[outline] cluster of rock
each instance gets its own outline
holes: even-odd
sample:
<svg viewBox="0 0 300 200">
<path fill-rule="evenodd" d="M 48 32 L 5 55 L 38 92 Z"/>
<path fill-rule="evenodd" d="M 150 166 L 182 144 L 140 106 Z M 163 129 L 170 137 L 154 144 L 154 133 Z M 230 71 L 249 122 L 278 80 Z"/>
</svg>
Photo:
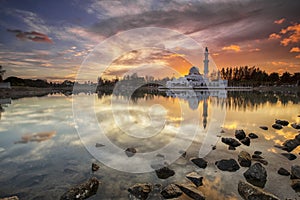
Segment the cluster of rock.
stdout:
<svg viewBox="0 0 300 200">
<path fill-rule="evenodd" d="M 258 137 L 258 135 L 254 133 L 249 133 L 247 137 L 246 133 L 243 131 L 245 130 L 236 130 L 235 133 L 235 138 L 237 139 L 231 138 L 226 138 L 222 137 L 221 141 L 229 146 L 229 150 L 234 150 L 239 146 L 242 144 L 247 145 L 245 146 L 250 146 L 251 140 L 252 139 L 257 139 Z"/>
</svg>

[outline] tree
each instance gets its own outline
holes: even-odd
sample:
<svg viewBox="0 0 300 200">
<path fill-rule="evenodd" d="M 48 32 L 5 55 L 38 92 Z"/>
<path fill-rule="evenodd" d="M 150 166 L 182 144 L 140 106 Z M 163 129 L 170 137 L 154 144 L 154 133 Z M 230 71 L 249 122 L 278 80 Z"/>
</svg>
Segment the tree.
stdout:
<svg viewBox="0 0 300 200">
<path fill-rule="evenodd" d="M 278 82 L 279 80 L 279 74 L 276 72 L 274 72 L 270 74 L 269 77 L 269 81 L 275 83 L 273 82 Z"/>
<path fill-rule="evenodd" d="M 283 83 L 290 83 L 291 81 L 291 74 L 288 72 L 284 72 L 280 78 L 280 81 Z"/>
</svg>

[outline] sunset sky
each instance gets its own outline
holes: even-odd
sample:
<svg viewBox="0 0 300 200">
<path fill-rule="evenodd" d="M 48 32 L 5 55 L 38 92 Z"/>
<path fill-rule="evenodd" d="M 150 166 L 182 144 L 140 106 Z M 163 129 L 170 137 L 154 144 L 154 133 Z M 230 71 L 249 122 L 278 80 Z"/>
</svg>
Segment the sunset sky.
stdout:
<svg viewBox="0 0 300 200">
<path fill-rule="evenodd" d="M 218 68 L 236 66 L 256 66 L 268 72 L 300 72 L 300 1 L 296 0 L 200 0 L 178 0 L 170 1 L 154 0 L 134 1 L 129 0 L 121 1 L 71 0 L 49 1 L 27 0 L 0 0 L 0 63 L 7 71 L 4 77 L 15 76 L 26 78 L 40 78 L 52 81 L 61 81 L 67 79 L 75 79 L 78 70 L 85 59 L 96 49 L 101 47 L 101 42 L 114 36 L 135 28 L 154 27 L 169 29 L 175 31 L 193 39 L 203 47 L 208 46 L 210 53 L 211 59 Z M 167 44 L 173 44 L 175 52 L 171 49 L 158 48 L 152 49 L 135 49 L 119 56 L 103 74 L 109 76 L 121 76 L 132 68 L 147 64 L 149 68 L 156 65 L 172 67 L 180 73 L 186 73 L 191 65 L 202 67 L 203 51 L 199 51 L 199 59 L 194 52 L 190 52 L 192 59 L 187 59 L 188 48 L 184 51 L 178 40 L 174 39 Z M 101 69 L 97 69 L 96 65 L 91 69 L 92 75 L 89 79 L 94 80 L 100 73 Z M 162 76 L 162 71 L 154 71 L 153 75 Z M 105 53 L 109 54 L 116 50 L 111 49 Z M 161 33 L 154 35 L 159 38 Z M 147 39 L 147 33 L 142 36 Z M 130 35 L 134 38 L 139 36 Z"/>
</svg>

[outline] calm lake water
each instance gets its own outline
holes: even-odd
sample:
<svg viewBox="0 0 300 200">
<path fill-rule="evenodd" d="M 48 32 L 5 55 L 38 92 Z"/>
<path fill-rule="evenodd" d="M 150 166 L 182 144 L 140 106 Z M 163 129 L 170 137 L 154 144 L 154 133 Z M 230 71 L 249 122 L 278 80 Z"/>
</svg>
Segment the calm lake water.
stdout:
<svg viewBox="0 0 300 200">
<path fill-rule="evenodd" d="M 277 171 L 281 166 L 289 170 L 292 164 L 300 165 L 299 156 L 300 148 L 296 148 L 293 152 L 298 158 L 292 161 L 279 154 L 284 152 L 274 146 L 294 137 L 299 132 L 289 125 L 281 130 L 275 130 L 271 126 L 276 119 L 284 119 L 292 123 L 300 123 L 300 95 L 295 93 L 287 93 L 229 92 L 225 94 L 219 94 L 209 95 L 204 92 L 190 94 L 185 92 L 181 93 L 135 94 L 130 97 L 125 94 L 114 95 L 106 94 L 76 95 L 72 96 L 54 95 L 13 100 L 11 104 L 2 106 L 0 125 L 0 197 L 16 195 L 21 199 L 57 199 L 71 187 L 83 182 L 93 176 L 97 177 L 101 182 L 97 194 L 89 199 L 128 199 L 128 188 L 136 183 L 146 183 L 159 184 L 163 187 L 171 183 L 185 183 L 189 181 L 184 177 L 188 172 L 197 171 L 204 177 L 204 186 L 198 187 L 208 199 L 241 199 L 237 191 L 238 181 L 245 180 L 243 173 L 248 169 L 242 167 L 236 172 L 222 172 L 214 164 L 216 160 L 232 158 L 236 159 L 239 152 L 244 150 L 252 154 L 255 150 L 263 151 L 262 156 L 270 163 L 265 166 L 268 174 L 267 181 L 264 190 L 272 193 L 282 199 L 289 198 L 296 199 L 300 197 L 290 186 L 290 178 L 278 175 Z M 227 146 L 221 142 L 221 137 L 234 137 L 235 129 L 243 129 L 247 134 L 251 132 L 256 133 L 260 138 L 251 141 L 251 146 L 240 145 L 235 151 L 229 150 Z M 175 171 L 175 175 L 165 180 L 159 179 L 151 167 L 152 165 L 170 163 L 169 167 Z M 201 169 L 189 161 L 191 157 L 203 156 L 208 162 L 207 169 Z M 138 153 L 129 159 L 124 152 L 127 147 L 135 147 Z M 93 161 L 100 165 L 99 171 L 92 173 L 90 168 Z M 150 194 L 149 199 L 161 199 L 157 190 Z M 267 131 L 260 129 L 262 125 L 270 127 Z M 183 150 L 187 153 L 185 158 L 180 156 Z M 106 145 L 102 147 L 95 147 L 96 143 Z M 216 150 L 211 149 L 215 144 Z M 93 120 L 97 121 L 96 127 Z M 93 110 L 92 114 L 87 111 Z"/>
</svg>

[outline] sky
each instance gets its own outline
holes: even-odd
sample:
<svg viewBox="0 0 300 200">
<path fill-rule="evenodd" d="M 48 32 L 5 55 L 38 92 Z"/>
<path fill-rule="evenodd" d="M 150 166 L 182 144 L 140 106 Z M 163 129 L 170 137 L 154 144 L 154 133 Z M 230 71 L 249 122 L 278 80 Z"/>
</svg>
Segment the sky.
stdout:
<svg viewBox="0 0 300 200">
<path fill-rule="evenodd" d="M 45 79 L 49 81 L 78 80 L 95 80 L 99 76 L 111 78 L 136 71 L 143 75 L 151 75 L 158 77 L 176 73 L 185 74 L 191 66 L 196 65 L 202 71 L 204 46 L 209 48 L 211 65 L 215 68 L 243 66 L 255 66 L 268 72 L 300 72 L 300 1 L 294 0 L 175 0 L 151 0 L 137 1 L 133 0 L 105 1 L 87 0 L 83 1 L 75 0 L 46 1 L 32 0 L 0 0 L 0 63 L 6 71 L 5 77 L 16 76 L 24 78 Z M 82 71 L 87 76 L 78 76 Z"/>
</svg>

